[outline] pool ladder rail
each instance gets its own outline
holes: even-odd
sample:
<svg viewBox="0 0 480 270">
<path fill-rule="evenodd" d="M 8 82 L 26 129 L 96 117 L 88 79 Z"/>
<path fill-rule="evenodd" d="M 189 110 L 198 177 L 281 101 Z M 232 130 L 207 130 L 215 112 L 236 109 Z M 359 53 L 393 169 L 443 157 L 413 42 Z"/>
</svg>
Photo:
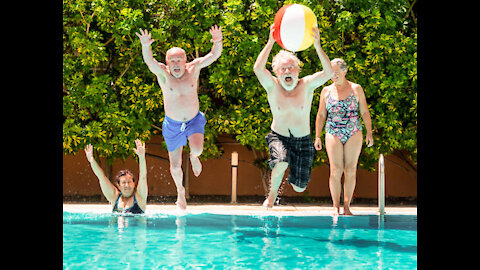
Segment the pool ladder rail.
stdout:
<svg viewBox="0 0 480 270">
<path fill-rule="evenodd" d="M 385 175 L 384 162 L 384 158 L 383 154 L 380 154 L 378 164 L 378 208 L 379 206 L 378 212 L 381 216 L 385 214 Z"/>
</svg>

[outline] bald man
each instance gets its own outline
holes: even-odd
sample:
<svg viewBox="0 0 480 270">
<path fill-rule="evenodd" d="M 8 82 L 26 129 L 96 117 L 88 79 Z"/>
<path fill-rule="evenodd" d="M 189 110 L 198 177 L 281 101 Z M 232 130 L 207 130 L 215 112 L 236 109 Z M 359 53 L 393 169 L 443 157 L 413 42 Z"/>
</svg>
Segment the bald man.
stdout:
<svg viewBox="0 0 480 270">
<path fill-rule="evenodd" d="M 176 47 L 169 49 L 166 54 L 166 65 L 154 59 L 152 54 L 151 45 L 155 40 L 151 38 L 151 34 L 146 30 L 139 29 L 141 34 L 136 33 L 139 38 L 142 45 L 142 52 L 144 61 L 147 65 L 150 71 L 154 73 L 162 90 L 164 103 L 165 117 L 162 126 L 162 133 L 166 143 L 169 156 L 171 174 L 177 189 L 177 205 L 180 209 L 185 210 L 187 205 L 185 197 L 185 190 L 183 186 L 183 173 L 181 167 L 183 146 L 189 143 L 191 165 L 195 176 L 199 176 L 202 170 L 202 166 L 199 157 L 203 151 L 204 131 L 204 127 L 206 123 L 205 115 L 199 109 L 198 91 L 197 93 L 199 75 L 201 69 L 208 66 L 220 57 L 223 48 L 221 27 L 214 25 L 209 31 L 212 36 L 213 45 L 211 51 L 205 56 L 197 58 L 192 61 L 187 63 L 186 53 L 183 49 Z"/>
</svg>

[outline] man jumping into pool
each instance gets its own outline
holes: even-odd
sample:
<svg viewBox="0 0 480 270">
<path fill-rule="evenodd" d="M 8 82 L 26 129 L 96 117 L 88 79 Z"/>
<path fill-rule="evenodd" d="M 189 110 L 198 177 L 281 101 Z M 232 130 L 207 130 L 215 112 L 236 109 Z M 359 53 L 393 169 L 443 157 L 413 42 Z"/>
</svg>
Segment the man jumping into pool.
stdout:
<svg viewBox="0 0 480 270">
<path fill-rule="evenodd" d="M 124 213 L 141 214 L 145 212 L 148 192 L 146 163 L 145 158 L 145 144 L 138 140 L 135 140 L 136 146 L 133 150 L 139 156 L 139 181 L 135 187 L 135 179 L 133 173 L 128 170 L 122 170 L 115 176 L 117 186 L 113 185 L 105 175 L 103 171 L 93 157 L 93 146 L 90 144 L 86 146 L 85 153 L 94 173 L 98 178 L 102 192 L 107 199 L 113 206 L 113 212 Z"/>
<path fill-rule="evenodd" d="M 273 117 L 271 127 L 272 131 L 265 136 L 270 152 L 269 164 L 272 169 L 270 191 L 263 205 L 268 208 L 273 207 L 286 169 L 290 166 L 288 181 L 296 192 L 303 192 L 310 180 L 310 174 L 315 152 L 314 144 L 310 135 L 310 113 L 314 90 L 326 82 L 332 77 L 333 73 L 329 58 L 322 49 L 320 43 L 320 36 L 318 28 L 313 28 L 314 46 L 324 70 L 299 79 L 300 61 L 295 55 L 282 49 L 272 60 L 272 68 L 276 78 L 265 67 L 270 53 L 275 42 L 273 37 L 274 27 L 272 23 L 267 44 L 260 53 L 254 65 L 254 72 L 267 93 L 267 97 Z"/>
<path fill-rule="evenodd" d="M 212 36 L 213 45 L 211 51 L 204 56 L 187 63 L 186 53 L 183 49 L 176 47 L 170 48 L 166 53 L 166 65 L 155 60 L 150 46 L 155 40 L 151 38 L 151 34 L 146 30 L 139 29 L 141 34 L 136 33 L 139 38 L 142 45 L 142 52 L 144 61 L 148 67 L 157 77 L 158 82 L 162 90 L 165 110 L 165 117 L 162 126 L 162 133 L 166 143 L 169 156 L 171 174 L 177 189 L 177 205 L 180 209 L 185 210 L 187 205 L 185 195 L 185 190 L 183 186 L 183 173 L 181 167 L 183 146 L 187 144 L 188 139 L 190 150 L 190 157 L 192 168 L 195 176 L 199 176 L 202 170 L 202 166 L 199 157 L 203 151 L 204 131 L 204 127 L 206 123 L 205 115 L 199 109 L 198 91 L 197 93 L 199 75 L 201 69 L 208 66 L 220 57 L 223 48 L 221 27 L 214 25 L 209 31 Z"/>
</svg>

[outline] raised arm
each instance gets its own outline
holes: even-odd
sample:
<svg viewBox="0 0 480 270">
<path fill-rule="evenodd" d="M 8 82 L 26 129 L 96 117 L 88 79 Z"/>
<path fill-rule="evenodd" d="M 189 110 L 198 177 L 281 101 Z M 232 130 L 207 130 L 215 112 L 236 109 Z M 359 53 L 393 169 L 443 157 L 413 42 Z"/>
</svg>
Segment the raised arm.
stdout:
<svg viewBox="0 0 480 270">
<path fill-rule="evenodd" d="M 329 58 L 323 50 L 320 43 L 320 36 L 318 28 L 314 26 L 313 30 L 314 44 L 315 49 L 320 60 L 323 68 L 323 70 L 321 71 L 305 77 L 304 80 L 306 83 L 308 89 L 314 90 L 329 80 L 333 75 L 333 70 Z"/>
<path fill-rule="evenodd" d="M 268 92 L 274 89 L 274 78 L 270 72 L 266 68 L 266 64 L 270 53 L 272 49 L 275 42 L 273 36 L 274 28 L 274 24 L 271 24 L 269 38 L 266 45 L 262 50 L 258 56 L 256 61 L 254 65 L 254 72 L 261 84 Z"/>
<path fill-rule="evenodd" d="M 142 45 L 142 54 L 144 62 L 146 63 L 150 71 L 158 76 L 163 80 L 165 79 L 167 73 L 166 72 L 166 65 L 157 61 L 153 58 L 153 54 L 151 49 L 151 45 L 155 40 L 151 38 L 151 34 L 147 30 L 143 30 L 139 28 L 141 34 L 137 33 L 135 33 L 140 39 L 140 41 Z"/>
<path fill-rule="evenodd" d="M 117 197 L 118 197 L 119 193 L 118 189 L 113 185 L 105 175 L 103 171 L 96 161 L 95 160 L 93 156 L 93 146 L 90 144 L 85 147 L 85 152 L 87 159 L 90 163 L 92 169 L 94 173 L 97 177 L 99 181 L 102 192 L 108 201 L 112 204 L 115 202 Z"/>
<path fill-rule="evenodd" d="M 140 200 L 141 200 L 146 204 L 147 197 L 148 195 L 147 176 L 147 172 L 145 156 L 145 143 L 142 143 L 138 138 L 136 141 L 135 139 L 136 146 L 137 147 L 132 150 L 138 155 L 139 159 L 139 181 L 138 181 L 136 194 L 139 199 Z"/>
<path fill-rule="evenodd" d="M 327 117 L 326 102 L 326 98 L 328 90 L 328 88 L 324 87 L 321 92 L 320 96 L 319 107 L 316 118 L 315 131 L 316 135 L 315 136 L 315 141 L 314 145 L 317 151 L 322 149 L 321 137 L 320 137 Z"/>
<path fill-rule="evenodd" d="M 218 59 L 221 55 L 223 47 L 222 35 L 221 26 L 213 25 L 209 31 L 212 36 L 211 42 L 213 43 L 211 51 L 206 55 L 202 57 L 197 58 L 190 63 L 190 64 L 194 65 L 199 69 L 203 68 L 211 64 Z"/>
</svg>

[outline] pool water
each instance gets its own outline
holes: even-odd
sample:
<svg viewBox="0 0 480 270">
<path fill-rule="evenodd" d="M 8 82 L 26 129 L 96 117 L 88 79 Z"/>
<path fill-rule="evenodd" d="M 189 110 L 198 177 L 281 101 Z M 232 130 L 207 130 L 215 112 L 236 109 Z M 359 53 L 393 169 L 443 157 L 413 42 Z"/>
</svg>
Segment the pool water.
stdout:
<svg viewBox="0 0 480 270">
<path fill-rule="evenodd" d="M 279 216 L 263 215 L 257 216 L 212 214 L 208 213 L 179 215 L 165 214 L 147 214 L 139 216 L 123 216 L 107 213 L 81 213 L 63 212 L 63 269 L 70 269 L 276 269 L 417 269 L 417 215 L 386 215 L 340 216 L 336 218 L 329 216 Z"/>
</svg>

